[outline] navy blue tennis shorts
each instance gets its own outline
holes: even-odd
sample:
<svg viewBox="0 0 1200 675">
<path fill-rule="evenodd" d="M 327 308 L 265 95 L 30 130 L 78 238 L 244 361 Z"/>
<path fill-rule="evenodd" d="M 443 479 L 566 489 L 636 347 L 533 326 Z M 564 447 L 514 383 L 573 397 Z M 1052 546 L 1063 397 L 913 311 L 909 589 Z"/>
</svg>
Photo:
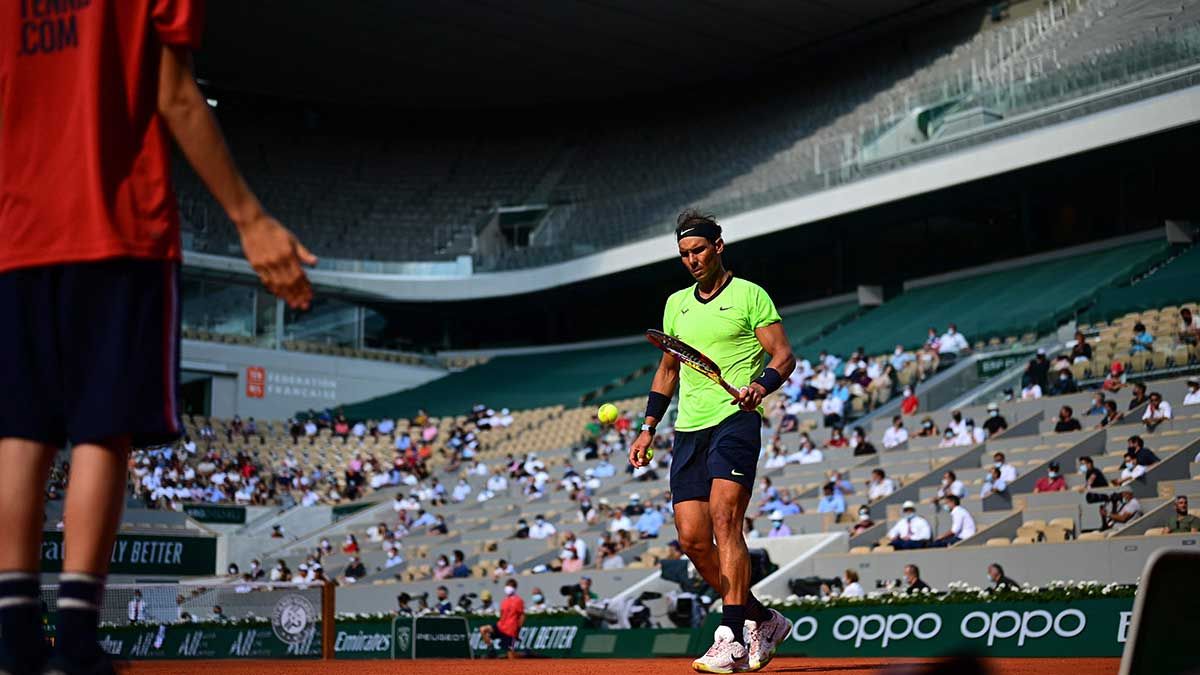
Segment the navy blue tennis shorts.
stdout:
<svg viewBox="0 0 1200 675">
<path fill-rule="evenodd" d="M 27 439 L 59 447 L 129 435 L 135 447 L 164 443 L 177 439 L 182 427 L 178 407 L 179 359 L 179 264 L 173 261 L 122 259 L 32 267 L 0 273 L 0 413 L 0 436 Z"/>
<path fill-rule="evenodd" d="M 739 410 L 715 426 L 695 431 L 676 431 L 670 469 L 670 486 L 673 503 L 695 500 L 708 501 L 713 479 L 724 479 L 738 483 L 752 491 L 760 452 L 762 420 L 758 412 Z"/>
</svg>

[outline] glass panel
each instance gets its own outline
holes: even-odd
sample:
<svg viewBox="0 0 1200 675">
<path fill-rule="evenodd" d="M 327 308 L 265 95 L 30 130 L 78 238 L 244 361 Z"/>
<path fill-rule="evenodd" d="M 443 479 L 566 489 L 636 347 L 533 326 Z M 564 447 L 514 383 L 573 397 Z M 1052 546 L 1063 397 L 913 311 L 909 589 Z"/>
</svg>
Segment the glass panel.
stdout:
<svg viewBox="0 0 1200 675">
<path fill-rule="evenodd" d="M 198 332 L 202 340 L 206 338 L 205 334 L 234 336 L 251 338 L 255 335 L 254 302 L 255 289 L 252 287 L 210 280 L 185 274 L 181 283 L 182 307 L 182 327 Z"/>
<path fill-rule="evenodd" d="M 358 346 L 359 330 L 358 309 L 355 305 L 332 299 L 315 297 L 309 311 L 297 311 L 285 307 L 284 340 L 331 348 L 354 348 Z"/>
</svg>

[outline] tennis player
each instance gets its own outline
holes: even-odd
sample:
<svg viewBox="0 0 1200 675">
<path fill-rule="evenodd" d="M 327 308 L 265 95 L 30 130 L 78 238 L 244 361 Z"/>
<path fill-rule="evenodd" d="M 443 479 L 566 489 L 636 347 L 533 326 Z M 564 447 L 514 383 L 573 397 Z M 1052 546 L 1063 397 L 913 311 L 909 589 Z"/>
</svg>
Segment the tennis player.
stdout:
<svg viewBox="0 0 1200 675">
<path fill-rule="evenodd" d="M 96 643 L 98 611 L 125 496 L 129 447 L 172 442 L 181 430 L 178 404 L 180 221 L 171 183 L 170 136 L 238 228 L 244 254 L 267 288 L 296 308 L 308 307 L 312 291 L 301 265 L 317 261 L 255 198 L 234 166 L 214 118 L 192 76 L 190 54 L 202 36 L 201 0 L 13 0 L 0 3 L 0 372 L 0 520 L 6 531 L 0 550 L 0 673 L 7 675 L 109 675 L 114 668 Z M 57 449 L 71 445 L 71 468 L 65 506 L 65 556 L 58 594 L 55 653 L 44 663 L 39 581 L 45 482 Z"/>
<path fill-rule="evenodd" d="M 708 584 L 722 593 L 723 619 L 711 648 L 691 665 L 699 672 L 726 673 L 760 669 L 770 661 L 779 643 L 790 633 L 791 623 L 778 612 L 765 608 L 750 592 L 750 563 L 741 527 L 754 484 L 759 453 L 763 398 L 780 387 L 793 371 L 796 362 L 774 303 L 761 287 L 735 276 L 722 264 L 722 229 L 713 218 L 688 209 L 678 216 L 676 234 L 681 261 L 697 283 L 670 296 L 666 303 L 662 331 L 683 341 L 716 362 L 727 382 L 740 390 L 736 400 L 725 389 L 692 368 L 681 368 L 678 358 L 664 354 L 649 392 L 645 424 L 630 450 L 630 461 L 636 468 L 648 464 L 646 452 L 678 386 L 680 399 L 670 474 L 670 484 L 679 539 L 685 553 Z"/>
</svg>

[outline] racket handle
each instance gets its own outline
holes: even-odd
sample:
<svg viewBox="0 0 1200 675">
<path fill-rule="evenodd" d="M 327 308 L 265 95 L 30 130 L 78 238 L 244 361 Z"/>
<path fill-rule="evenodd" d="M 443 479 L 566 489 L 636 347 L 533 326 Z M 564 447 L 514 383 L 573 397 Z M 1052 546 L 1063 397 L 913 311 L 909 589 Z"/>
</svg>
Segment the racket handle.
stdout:
<svg viewBox="0 0 1200 675">
<path fill-rule="evenodd" d="M 728 383 L 721 377 L 719 383 L 735 400 L 740 397 L 741 392 L 739 390 Z"/>
</svg>

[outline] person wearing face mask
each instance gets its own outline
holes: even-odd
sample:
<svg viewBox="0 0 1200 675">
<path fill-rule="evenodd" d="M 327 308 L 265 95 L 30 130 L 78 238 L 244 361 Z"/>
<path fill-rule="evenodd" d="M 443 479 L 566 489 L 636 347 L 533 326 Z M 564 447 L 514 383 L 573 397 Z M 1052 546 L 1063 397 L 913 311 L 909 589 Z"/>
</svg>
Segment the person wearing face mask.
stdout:
<svg viewBox="0 0 1200 675">
<path fill-rule="evenodd" d="M 826 445 L 831 448 L 836 448 L 847 447 L 849 443 L 843 434 L 842 429 L 836 426 L 832 429 L 830 438 Z"/>
<path fill-rule="evenodd" d="M 253 559 L 250 566 L 249 573 L 253 581 L 262 581 L 266 574 L 265 570 L 262 568 L 259 560 Z"/>
<path fill-rule="evenodd" d="M 947 427 L 943 433 L 943 437 L 938 446 L 940 448 L 946 448 L 960 446 L 969 445 L 970 441 L 964 436 L 955 434 L 954 430 Z"/>
<path fill-rule="evenodd" d="M 930 417 L 926 417 L 922 419 L 920 429 L 917 434 L 918 437 L 937 437 L 940 433 L 939 429 Z"/>
<path fill-rule="evenodd" d="M 437 613 L 445 615 L 453 612 L 453 605 L 449 596 L 448 590 L 446 586 L 438 586 L 436 590 L 436 598 L 433 610 Z"/>
<path fill-rule="evenodd" d="M 883 447 L 887 449 L 895 448 L 908 441 L 908 433 L 903 424 L 903 420 L 900 414 L 892 417 L 892 425 L 884 432 L 882 440 Z"/>
<path fill-rule="evenodd" d="M 1106 398 L 1104 391 L 1094 393 L 1092 403 L 1086 411 L 1084 416 L 1107 415 Z"/>
<path fill-rule="evenodd" d="M 998 563 L 993 563 L 987 567 L 988 578 L 992 583 L 994 589 L 1000 589 L 1006 587 L 1012 590 L 1020 589 L 1020 585 L 1015 581 L 1006 575 L 1002 566 Z"/>
<path fill-rule="evenodd" d="M 987 418 L 983 424 L 983 428 L 986 432 L 988 437 L 992 437 L 1006 430 L 1008 426 L 1006 419 L 1001 415 L 998 403 L 993 402 L 988 404 L 987 409 Z"/>
<path fill-rule="evenodd" d="M 1066 433 L 1081 430 L 1082 427 L 1078 419 L 1073 417 L 1073 409 L 1067 405 L 1063 405 L 1060 410 L 1054 429 L 1055 433 Z"/>
<path fill-rule="evenodd" d="M 875 526 L 876 523 L 871 519 L 869 506 L 863 505 L 858 509 L 857 516 L 857 521 L 850 530 L 850 537 L 856 537 Z"/>
<path fill-rule="evenodd" d="M 876 468 L 872 470 L 871 477 L 866 483 L 868 495 L 868 499 L 873 502 L 888 496 L 892 494 L 897 488 L 895 481 L 887 477 L 884 469 L 880 468 Z"/>
<path fill-rule="evenodd" d="M 1051 462 L 1048 467 L 1047 475 L 1041 478 L 1035 483 L 1034 491 L 1038 493 L 1063 491 L 1067 490 L 1067 484 L 1064 477 L 1061 473 L 1059 462 Z"/>
<path fill-rule="evenodd" d="M 910 386 L 906 386 L 903 392 L 903 397 L 901 403 L 901 414 L 905 416 L 914 416 L 919 409 L 920 405 L 919 397 L 915 393 L 914 389 Z"/>
<path fill-rule="evenodd" d="M 1104 428 L 1119 421 L 1122 417 L 1116 401 L 1110 399 L 1105 401 L 1105 411 L 1104 416 L 1096 428 Z"/>
<path fill-rule="evenodd" d="M 989 471 L 987 476 L 981 487 L 980 498 L 983 499 L 995 494 L 1004 494 L 1007 490 L 1007 483 L 1002 479 L 999 468 L 992 467 Z"/>
<path fill-rule="evenodd" d="M 1078 392 L 1078 387 L 1070 370 L 1065 368 L 1058 371 L 1058 374 L 1054 383 L 1050 388 L 1050 395 L 1064 395 Z"/>
<path fill-rule="evenodd" d="M 1191 378 L 1187 380 L 1188 392 L 1185 396 L 1182 403 L 1183 406 L 1200 405 L 1200 378 Z"/>
<path fill-rule="evenodd" d="M 534 524 L 529 531 L 529 538 L 534 539 L 543 540 L 557 533 L 554 525 L 545 520 L 544 516 L 538 514 L 535 518 Z"/>
<path fill-rule="evenodd" d="M 1127 451 L 1125 454 L 1120 476 L 1112 481 L 1113 485 L 1120 486 L 1129 484 L 1145 475 L 1146 467 L 1137 462 L 1136 455 L 1133 451 Z"/>
<path fill-rule="evenodd" d="M 944 473 L 940 484 L 933 500 L 934 505 L 938 503 L 946 496 L 952 494 L 961 498 L 965 496 L 966 492 L 965 484 L 957 478 L 956 472 L 949 470 Z"/>
<path fill-rule="evenodd" d="M 435 564 L 432 575 L 434 579 L 441 580 L 447 579 L 452 576 L 453 570 L 449 563 L 449 559 L 444 555 L 439 555 Z"/>
<path fill-rule="evenodd" d="M 1108 480 L 1099 469 L 1095 467 L 1094 462 L 1089 456 L 1084 456 L 1079 459 L 1078 466 L 1078 473 L 1083 477 L 1083 483 L 1076 491 L 1085 492 L 1095 488 L 1108 487 Z"/>
<path fill-rule="evenodd" d="M 789 536 L 793 535 L 790 529 L 783 521 L 785 516 L 779 511 L 775 511 L 770 515 L 771 529 L 766 537 L 771 538 L 775 538 Z"/>
<path fill-rule="evenodd" d="M 1104 525 L 1102 529 L 1108 529 L 1117 524 L 1123 524 L 1127 523 L 1143 514 L 1140 504 L 1134 495 L 1132 487 L 1126 485 L 1120 489 L 1119 493 L 1121 498 L 1116 510 L 1110 513 L 1106 504 L 1102 503 L 1099 508 L 1101 519 Z"/>
<path fill-rule="evenodd" d="M 929 544 L 932 534 L 932 529 L 927 519 L 916 514 L 916 504 L 911 500 L 903 503 L 901 519 L 890 529 L 887 535 L 890 541 L 890 545 L 897 550 L 926 548 Z"/>
<path fill-rule="evenodd" d="M 964 423 L 964 427 L 962 436 L 966 441 L 965 445 L 973 445 L 985 442 L 987 436 L 984 430 L 976 426 L 974 419 L 968 417 Z"/>
<path fill-rule="evenodd" d="M 863 427 L 855 427 L 853 433 L 852 447 L 854 447 L 853 456 L 861 456 L 877 454 L 877 450 L 874 446 L 867 438 Z"/>
<path fill-rule="evenodd" d="M 943 509 L 951 514 L 951 525 L 948 531 L 931 543 L 931 547 L 948 547 L 974 536 L 976 532 L 976 525 L 974 519 L 965 507 L 961 506 L 960 499 L 956 496 L 950 495 L 943 500 Z"/>
<path fill-rule="evenodd" d="M 1001 470 L 1001 478 L 1007 483 L 1011 483 L 1017 479 L 1017 473 L 1015 467 L 1007 463 L 1004 453 L 996 452 L 993 456 L 993 462 L 995 467 Z"/>
<path fill-rule="evenodd" d="M 542 591 L 539 587 L 533 587 L 531 594 L 531 604 L 527 611 L 534 613 L 547 611 L 549 608 L 545 601 L 546 599 Z"/>
<path fill-rule="evenodd" d="M 915 361 L 915 356 L 905 351 L 902 345 L 897 344 L 894 349 L 893 355 L 890 357 L 889 362 L 897 373 L 902 372 L 907 364 Z"/>
</svg>

